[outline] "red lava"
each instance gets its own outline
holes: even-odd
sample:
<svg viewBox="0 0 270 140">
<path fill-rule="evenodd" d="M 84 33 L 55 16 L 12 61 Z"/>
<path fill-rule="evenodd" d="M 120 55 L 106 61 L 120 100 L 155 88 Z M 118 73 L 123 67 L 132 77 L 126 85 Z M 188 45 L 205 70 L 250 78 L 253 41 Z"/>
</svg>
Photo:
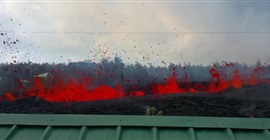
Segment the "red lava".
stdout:
<svg viewBox="0 0 270 140">
<path fill-rule="evenodd" d="M 9 101 L 15 101 L 15 97 L 10 93 L 8 92 L 4 94 L 4 99 L 8 100 Z"/>
<path fill-rule="evenodd" d="M 91 90 L 88 89 L 90 82 L 88 78 L 83 78 L 81 82 L 76 82 L 72 80 L 68 81 L 59 80 L 53 87 L 49 88 L 45 88 L 40 78 L 36 77 L 34 80 L 34 84 L 31 88 L 27 89 L 20 84 L 20 89 L 24 90 L 24 94 L 17 97 L 14 97 L 11 93 L 7 93 L 3 95 L 0 99 L 8 100 L 9 101 L 13 101 L 17 98 L 29 97 L 30 96 L 35 96 L 51 102 L 74 102 L 87 101 L 104 100 L 122 98 L 129 96 L 135 96 L 140 97 L 146 94 L 142 91 L 133 91 L 129 93 L 125 93 L 124 89 L 121 85 L 117 85 L 114 87 L 110 87 L 105 85 L 97 87 Z M 173 68 L 172 76 L 169 77 L 164 84 L 153 84 L 151 94 L 160 95 L 170 94 L 192 93 L 197 93 L 201 91 L 212 93 L 223 91 L 231 87 L 236 88 L 240 88 L 244 85 L 253 85 L 261 83 L 270 83 L 270 80 L 261 80 L 256 77 L 257 73 L 262 69 L 257 67 L 250 76 L 244 80 L 238 70 L 234 70 L 231 74 L 232 78 L 228 79 L 226 75 L 219 71 L 215 66 L 208 71 L 211 75 L 211 79 L 207 85 L 196 84 L 192 84 L 188 83 L 188 76 L 186 72 L 184 81 L 189 84 L 185 87 L 179 86 L 176 77 L 177 73 L 176 68 Z M 226 64 L 226 68 L 232 66 L 231 64 Z"/>
</svg>

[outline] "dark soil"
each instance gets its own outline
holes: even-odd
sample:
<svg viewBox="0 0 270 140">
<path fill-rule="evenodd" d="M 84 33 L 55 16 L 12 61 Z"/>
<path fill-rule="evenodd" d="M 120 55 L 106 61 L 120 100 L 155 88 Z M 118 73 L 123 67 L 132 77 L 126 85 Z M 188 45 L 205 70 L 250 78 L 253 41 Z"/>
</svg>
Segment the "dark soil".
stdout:
<svg viewBox="0 0 270 140">
<path fill-rule="evenodd" d="M 58 103 L 48 102 L 35 97 L 30 97 L 22 99 L 19 99 L 13 102 L 4 101 L 0 101 L 0 113 L 23 113 L 56 114 L 97 114 L 120 115 L 145 115 L 145 107 L 148 105 L 153 106 L 159 111 L 163 111 L 165 116 L 204 116 L 227 117 L 261 117 L 270 118 L 270 84 L 261 84 L 254 86 L 245 86 L 240 89 L 229 89 L 220 93 L 196 93 L 174 94 L 163 96 L 153 96 L 149 95 L 142 97 L 129 97 L 120 99 L 101 101 L 84 102 L 66 103 Z"/>
</svg>

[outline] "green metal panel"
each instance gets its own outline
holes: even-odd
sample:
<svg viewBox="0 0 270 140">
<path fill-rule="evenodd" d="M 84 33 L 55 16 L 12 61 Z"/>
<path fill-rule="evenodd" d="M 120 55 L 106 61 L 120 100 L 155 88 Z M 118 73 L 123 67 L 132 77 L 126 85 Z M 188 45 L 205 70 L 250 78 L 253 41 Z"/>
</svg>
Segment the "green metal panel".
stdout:
<svg viewBox="0 0 270 140">
<path fill-rule="evenodd" d="M 7 139 L 12 140 L 34 140 L 39 139 L 45 129 L 45 127 L 35 126 L 18 126 Z"/>
<path fill-rule="evenodd" d="M 95 115 L 45 115 L 37 114 L 39 115 L 29 114 L 0 114 L 0 140 L 78 140 L 270 140 L 270 119 L 264 118 L 228 118 L 206 117 L 189 117 L 149 116 L 139 116 Z"/>
<path fill-rule="evenodd" d="M 234 135 L 236 140 L 256 140 L 254 139 L 259 140 L 268 140 L 270 139 L 269 135 L 268 137 L 267 134 L 264 133 L 264 130 L 246 130 L 242 129 L 240 130 L 233 130 Z"/>
<path fill-rule="evenodd" d="M 159 128 L 158 131 L 158 139 L 163 140 L 167 140 L 165 139 L 172 140 L 187 140 L 191 139 L 191 137 L 188 132 L 188 129 L 186 128 L 172 128 L 168 127 L 166 128 Z"/>
<path fill-rule="evenodd" d="M 124 127 L 122 131 L 122 136 L 121 134 L 120 140 L 151 140 L 152 138 L 151 128 L 149 127 Z"/>
<path fill-rule="evenodd" d="M 116 132 L 116 127 L 112 127 L 108 126 L 109 127 L 93 127 L 87 128 L 86 137 L 87 140 L 113 140 L 115 138 Z"/>
<path fill-rule="evenodd" d="M 48 140 L 57 140 L 61 139 L 66 140 L 74 140 L 78 138 L 80 130 L 80 127 L 69 127 L 65 126 L 67 127 L 53 127 L 50 135 L 48 138 Z"/>
<path fill-rule="evenodd" d="M 229 134 L 227 132 L 226 134 L 226 129 L 196 129 L 196 133 L 197 139 L 201 139 L 205 140 L 203 139 L 207 140 L 209 139 L 224 140 L 229 140 L 230 138 Z"/>
<path fill-rule="evenodd" d="M 0 138 L 4 137 L 9 130 L 12 126 L 7 126 L 3 125 L 3 127 L 1 124 L 0 129 Z"/>
</svg>

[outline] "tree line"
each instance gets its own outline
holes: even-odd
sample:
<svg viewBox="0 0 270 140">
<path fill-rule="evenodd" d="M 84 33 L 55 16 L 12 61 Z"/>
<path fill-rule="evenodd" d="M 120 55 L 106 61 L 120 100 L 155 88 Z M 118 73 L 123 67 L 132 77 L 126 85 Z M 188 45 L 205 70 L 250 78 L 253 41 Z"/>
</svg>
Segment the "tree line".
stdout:
<svg viewBox="0 0 270 140">
<path fill-rule="evenodd" d="M 209 70 L 213 67 L 225 74 L 229 74 L 228 78 L 230 78 L 230 74 L 233 70 L 238 69 L 242 76 L 249 75 L 254 72 L 254 68 L 259 67 L 264 69 L 258 73 L 261 78 L 266 78 L 270 77 L 270 66 L 262 65 L 260 61 L 252 66 L 249 66 L 245 64 L 233 63 L 229 64 L 225 62 L 220 64 L 216 63 L 207 66 L 186 64 L 170 64 L 167 66 L 148 66 L 138 63 L 127 65 L 125 65 L 120 57 L 116 57 L 112 60 L 104 59 L 101 62 L 97 63 L 89 61 L 73 62 L 66 64 L 51 64 L 47 63 L 39 64 L 29 62 L 27 63 L 5 64 L 0 64 L 0 94 L 3 94 L 7 92 L 18 92 L 18 90 L 22 85 L 27 88 L 31 87 L 33 83 L 33 78 L 40 76 L 43 80 L 45 87 L 54 86 L 52 85 L 60 79 L 64 81 L 69 80 L 79 81 L 87 77 L 90 81 L 89 88 L 93 88 L 97 86 L 104 85 L 114 86 L 117 84 L 124 86 L 135 85 L 139 85 L 143 86 L 148 84 L 159 83 L 164 83 L 168 77 L 174 75 L 178 82 L 199 82 L 208 81 L 212 78 Z"/>
</svg>

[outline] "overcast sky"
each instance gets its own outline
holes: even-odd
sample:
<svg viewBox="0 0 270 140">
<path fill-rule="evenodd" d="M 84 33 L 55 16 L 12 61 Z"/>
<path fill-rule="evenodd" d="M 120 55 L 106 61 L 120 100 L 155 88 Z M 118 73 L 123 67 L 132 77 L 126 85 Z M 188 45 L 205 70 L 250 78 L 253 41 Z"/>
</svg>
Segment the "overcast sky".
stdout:
<svg viewBox="0 0 270 140">
<path fill-rule="evenodd" d="M 24 62 L 29 60 L 33 62 L 61 62 L 89 60 L 98 61 L 102 58 L 111 58 L 118 56 L 122 58 L 124 62 L 128 64 L 138 62 L 148 65 L 148 64 L 164 66 L 170 63 L 186 63 L 207 65 L 214 61 L 230 61 L 250 64 L 254 64 L 258 58 L 263 62 L 268 62 L 270 55 L 270 2 L 231 2 L 197 1 L 189 2 L 185 1 L 177 2 L 165 2 L 157 1 L 153 2 L 133 1 L 118 2 L 82 1 L 78 2 L 74 1 L 26 2 L 2 2 L 0 4 L 0 31 L 9 31 L 6 36 L 0 36 L 0 62 L 12 62 L 13 60 Z M 6 46 L 1 42 L 8 38 L 21 41 L 14 45 Z"/>
</svg>

